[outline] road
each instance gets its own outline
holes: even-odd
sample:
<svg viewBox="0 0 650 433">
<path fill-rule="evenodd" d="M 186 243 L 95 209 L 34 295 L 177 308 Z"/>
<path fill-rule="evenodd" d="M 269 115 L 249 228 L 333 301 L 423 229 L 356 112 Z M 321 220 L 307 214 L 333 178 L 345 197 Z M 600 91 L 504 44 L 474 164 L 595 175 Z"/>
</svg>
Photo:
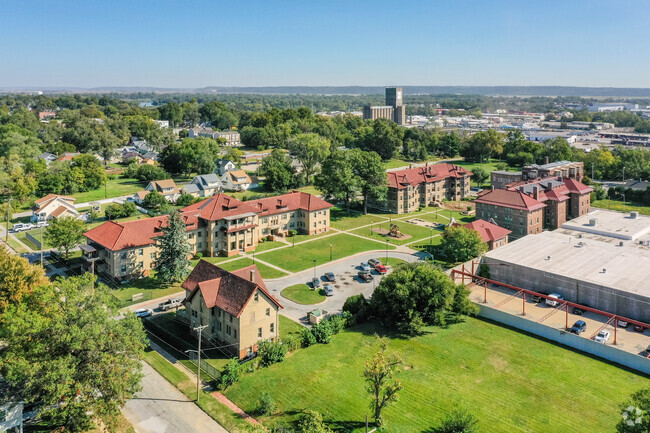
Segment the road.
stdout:
<svg viewBox="0 0 650 433">
<path fill-rule="evenodd" d="M 188 432 L 199 433 L 228 433 L 225 429 L 210 417 L 184 395 L 168 382 L 149 365 L 143 362 L 144 377 L 141 383 L 143 389 L 136 394 L 136 398 L 129 400 L 122 411 L 138 433 L 184 433 Z"/>
</svg>

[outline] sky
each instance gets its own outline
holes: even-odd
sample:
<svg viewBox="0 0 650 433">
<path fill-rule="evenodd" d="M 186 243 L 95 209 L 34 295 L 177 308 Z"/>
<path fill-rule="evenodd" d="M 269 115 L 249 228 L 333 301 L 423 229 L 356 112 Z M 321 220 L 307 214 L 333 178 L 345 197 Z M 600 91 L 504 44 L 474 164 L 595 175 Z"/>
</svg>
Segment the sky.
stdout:
<svg viewBox="0 0 650 433">
<path fill-rule="evenodd" d="M 650 87 L 650 54 L 647 29 L 650 4 L 647 0 L 493 0 L 429 0 L 417 1 L 399 0 L 307 0 L 293 1 L 271 0 L 202 1 L 194 0 L 0 0 L 0 87 L 69 87 L 140 86 L 190 88 L 210 86 L 260 86 L 359 85 L 364 86 L 407 85 L 548 85 L 614 87 Z"/>
</svg>

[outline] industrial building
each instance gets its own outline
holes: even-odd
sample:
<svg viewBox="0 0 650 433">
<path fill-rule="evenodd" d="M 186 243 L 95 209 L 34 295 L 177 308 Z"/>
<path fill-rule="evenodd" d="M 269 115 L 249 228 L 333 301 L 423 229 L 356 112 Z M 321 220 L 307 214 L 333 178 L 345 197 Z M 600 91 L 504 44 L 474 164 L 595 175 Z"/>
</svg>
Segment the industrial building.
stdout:
<svg viewBox="0 0 650 433">
<path fill-rule="evenodd" d="M 522 238 L 489 252 L 484 256 L 483 261 L 488 266 L 491 279 L 538 292 L 559 293 L 569 301 L 585 305 L 628 318 L 645 322 L 650 322 L 650 217 L 642 216 L 635 212 L 623 213 L 598 209 L 563 224 L 560 229 Z"/>
<path fill-rule="evenodd" d="M 391 120 L 400 125 L 404 125 L 406 122 L 405 108 L 403 104 L 403 89 L 400 87 L 385 88 L 386 106 L 363 106 L 363 120 L 375 120 L 381 118 Z"/>
</svg>

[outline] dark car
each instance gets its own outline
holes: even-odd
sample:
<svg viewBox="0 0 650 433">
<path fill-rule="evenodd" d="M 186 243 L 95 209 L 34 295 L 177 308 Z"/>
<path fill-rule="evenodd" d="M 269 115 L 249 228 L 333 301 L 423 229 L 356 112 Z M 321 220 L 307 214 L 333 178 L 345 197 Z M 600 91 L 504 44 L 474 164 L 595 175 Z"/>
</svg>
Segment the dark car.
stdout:
<svg viewBox="0 0 650 433">
<path fill-rule="evenodd" d="M 570 332 L 578 335 L 586 330 L 586 324 L 583 320 L 579 320 L 577 321 L 576 321 L 572 327 L 571 326 Z"/>
<path fill-rule="evenodd" d="M 372 280 L 373 278 L 373 276 L 369 273 L 371 272 L 361 271 L 359 272 L 358 273 L 358 277 L 365 282 L 368 282 Z"/>
<path fill-rule="evenodd" d="M 572 309 L 572 314 L 579 315 L 583 315 L 586 310 L 577 306 L 574 306 Z M 589 307 L 588 305 L 584 304 L 581 306 L 588 307 Z"/>
<path fill-rule="evenodd" d="M 329 272 L 325 273 L 324 275 L 328 282 L 335 282 L 336 280 L 336 278 L 334 274 L 335 273 Z"/>
<path fill-rule="evenodd" d="M 640 325 L 634 324 L 633 329 L 634 327 L 634 330 L 638 332 L 642 332 L 644 331 L 644 327 Z"/>
<path fill-rule="evenodd" d="M 617 324 L 619 327 L 626 328 L 629 326 L 629 322 L 625 321 L 626 320 L 617 319 Z"/>
<path fill-rule="evenodd" d="M 535 303 L 540 303 L 546 299 L 536 294 L 535 294 L 531 296 L 531 301 Z M 543 292 L 539 292 L 539 293 L 544 295 L 548 295 L 548 294 Z"/>
</svg>

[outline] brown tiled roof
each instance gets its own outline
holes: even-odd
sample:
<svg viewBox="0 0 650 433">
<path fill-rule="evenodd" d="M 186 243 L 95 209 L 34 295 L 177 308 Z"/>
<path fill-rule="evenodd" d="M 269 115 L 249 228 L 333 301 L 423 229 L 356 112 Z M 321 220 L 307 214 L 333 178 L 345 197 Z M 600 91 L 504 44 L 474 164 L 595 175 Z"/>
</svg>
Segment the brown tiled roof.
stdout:
<svg viewBox="0 0 650 433">
<path fill-rule="evenodd" d="M 40 205 L 55 199 L 60 198 L 67 201 L 75 201 L 76 199 L 72 197 L 54 194 L 47 194 L 47 195 L 39 199 L 34 202 L 35 204 Z"/>
<path fill-rule="evenodd" d="M 588 186 L 577 180 L 572 178 L 562 178 L 567 188 L 571 193 L 584 194 L 594 191 L 593 187 Z"/>
<path fill-rule="evenodd" d="M 176 185 L 173 179 L 167 179 L 165 180 L 159 180 L 150 182 L 155 189 L 162 194 L 175 194 L 180 192 Z M 173 188 L 171 192 L 166 192 L 162 191 L 166 188 Z"/>
<path fill-rule="evenodd" d="M 146 190 L 142 190 L 135 193 L 135 195 L 141 200 L 143 200 L 151 191 Z"/>
<path fill-rule="evenodd" d="M 497 225 L 481 219 L 479 219 L 470 223 L 463 225 L 463 227 L 477 231 L 483 242 L 494 241 L 500 239 L 509 235 L 511 231 Z"/>
<path fill-rule="evenodd" d="M 283 195 L 253 200 L 246 202 L 254 206 L 254 210 L 258 213 L 260 217 L 289 211 L 298 210 L 313 211 L 327 209 L 334 206 L 314 195 L 299 191 L 293 191 Z"/>
<path fill-rule="evenodd" d="M 112 251 L 118 251 L 124 249 L 153 244 L 154 241 L 133 228 L 126 227 L 122 224 L 117 223 L 113 221 L 108 221 L 84 233 L 86 238 L 99 244 Z"/>
<path fill-rule="evenodd" d="M 529 212 L 539 209 L 544 208 L 546 205 L 520 191 L 516 191 L 500 189 L 496 189 L 492 191 L 489 190 L 485 193 L 481 195 L 473 202 L 511 208 L 516 209 L 525 210 Z"/>
<path fill-rule="evenodd" d="M 59 206 L 52 212 L 51 212 L 50 216 L 55 218 L 59 216 L 65 212 L 69 210 L 69 209 L 64 206 Z"/>
<path fill-rule="evenodd" d="M 239 317 L 255 292 L 259 290 L 281 309 L 281 304 L 268 291 L 256 266 L 252 265 L 234 272 L 229 272 L 204 260 L 200 260 L 196 266 L 181 286 L 189 292 L 188 300 L 192 298 L 195 294 L 200 292 L 207 308 L 217 307 L 235 316 Z M 255 282 L 250 281 L 250 271 L 255 271 Z"/>
<path fill-rule="evenodd" d="M 235 185 L 236 184 L 251 183 L 251 179 L 250 178 L 245 171 L 241 170 L 232 170 L 234 171 L 229 171 L 228 174 Z M 237 182 L 237 178 L 244 178 L 244 180 L 238 181 Z"/>
<path fill-rule="evenodd" d="M 204 200 L 183 208 L 181 211 L 185 213 L 192 214 L 209 221 L 216 221 L 225 217 L 234 216 L 252 212 L 255 212 L 250 202 L 242 202 L 223 193 L 218 193 Z"/>
<path fill-rule="evenodd" d="M 473 174 L 464 168 L 450 163 L 440 163 L 425 166 L 390 172 L 387 173 L 389 186 L 398 189 L 404 189 L 410 185 L 414 186 L 423 183 L 428 183 L 443 180 L 449 178 L 462 178 Z"/>
</svg>

